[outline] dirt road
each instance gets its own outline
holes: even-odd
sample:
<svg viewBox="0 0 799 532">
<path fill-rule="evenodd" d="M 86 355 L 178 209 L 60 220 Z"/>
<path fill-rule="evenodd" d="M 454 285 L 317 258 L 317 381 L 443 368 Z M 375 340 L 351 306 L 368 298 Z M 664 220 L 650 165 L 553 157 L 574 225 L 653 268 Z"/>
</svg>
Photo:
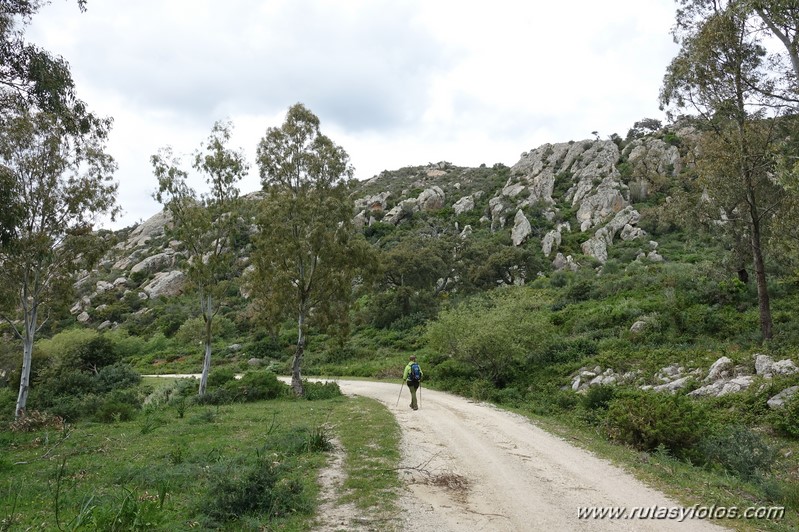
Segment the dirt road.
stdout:
<svg viewBox="0 0 799 532">
<path fill-rule="evenodd" d="M 396 407 L 400 383 L 388 383 L 340 380 L 339 384 L 344 393 L 374 398 L 387 406 L 395 415 L 402 430 L 402 471 L 408 491 L 401 501 L 404 515 L 417 515 L 412 524 L 408 522 L 401 528 L 428 531 L 524 531 L 545 530 L 551 532 L 566 530 L 634 531 L 651 530 L 722 530 L 703 520 L 605 519 L 580 520 L 577 516 L 579 507 L 676 508 L 678 503 L 651 489 L 617 467 L 538 428 L 523 417 L 445 393 L 423 389 L 421 409 L 413 412 L 408 405 L 410 396 L 406 387 Z"/>
</svg>

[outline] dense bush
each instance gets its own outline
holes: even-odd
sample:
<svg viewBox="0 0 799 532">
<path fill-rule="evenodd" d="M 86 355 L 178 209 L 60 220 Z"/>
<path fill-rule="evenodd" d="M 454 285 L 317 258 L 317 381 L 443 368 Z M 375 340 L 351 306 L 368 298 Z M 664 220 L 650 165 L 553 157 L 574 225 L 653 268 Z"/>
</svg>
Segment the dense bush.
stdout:
<svg viewBox="0 0 799 532">
<path fill-rule="evenodd" d="M 769 418 L 774 429 L 781 435 L 796 439 L 799 439 L 799 394 L 795 394 L 791 399 L 787 401 L 784 407 L 770 414 Z"/>
<path fill-rule="evenodd" d="M 342 395 L 340 388 L 337 382 L 330 381 L 324 382 L 303 381 L 303 384 L 306 400 L 320 400 L 331 399 Z"/>
<path fill-rule="evenodd" d="M 437 321 L 429 325 L 427 337 L 431 348 L 450 356 L 453 360 L 471 367 L 476 377 L 489 381 L 497 388 L 504 388 L 520 378 L 527 379 L 530 375 L 520 375 L 519 370 L 525 360 L 525 353 L 537 351 L 540 346 L 551 343 L 550 338 L 555 335 L 555 330 L 546 313 L 540 311 L 548 309 L 551 303 L 543 292 L 514 287 L 494 291 L 483 297 L 472 299 L 459 306 L 442 313 Z M 536 368 L 528 368 L 528 373 Z"/>
<path fill-rule="evenodd" d="M 700 454 L 706 464 L 719 467 L 745 480 L 752 480 L 769 471 L 776 458 L 776 452 L 765 441 L 762 436 L 743 426 L 735 425 L 725 427 L 714 433 L 710 434 L 702 440 L 698 446 Z"/>
<path fill-rule="evenodd" d="M 303 513 L 310 512 L 312 508 L 311 497 L 306 494 L 302 485 L 292 474 L 291 464 L 285 462 L 279 463 L 265 457 L 243 467 L 238 464 L 212 476 L 207 496 L 198 509 L 218 524 L 222 524 L 250 515 L 264 515 L 271 519 L 294 513 Z"/>
<path fill-rule="evenodd" d="M 590 386 L 582 400 L 583 405 L 586 409 L 591 411 L 600 410 L 606 410 L 609 406 L 611 402 L 616 396 L 618 390 L 616 386 L 606 385 Z"/>
<path fill-rule="evenodd" d="M 235 379 L 236 373 L 232 368 L 226 367 L 225 367 L 212 370 L 209 375 L 207 385 L 212 388 L 221 386 Z"/>
<path fill-rule="evenodd" d="M 652 451 L 661 446 L 678 456 L 687 455 L 702 437 L 707 428 L 705 412 L 687 397 L 679 395 L 671 395 L 635 390 L 626 390 L 610 402 L 605 420 L 605 429 L 608 436 L 613 440 L 630 445 L 641 450 Z"/>
<path fill-rule="evenodd" d="M 235 392 L 237 401 L 252 401 L 270 399 L 274 399 L 286 394 L 288 386 L 278 380 L 276 375 L 272 372 L 267 370 L 262 370 L 258 371 L 251 371 L 244 374 L 240 380 L 228 382 L 225 387 Z"/>
</svg>

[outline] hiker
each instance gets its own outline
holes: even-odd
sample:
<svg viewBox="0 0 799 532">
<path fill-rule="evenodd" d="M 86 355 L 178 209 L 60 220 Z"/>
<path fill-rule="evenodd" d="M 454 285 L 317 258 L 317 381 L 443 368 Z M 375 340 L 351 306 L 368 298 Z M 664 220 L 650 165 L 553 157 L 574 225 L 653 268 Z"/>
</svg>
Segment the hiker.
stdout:
<svg viewBox="0 0 799 532">
<path fill-rule="evenodd" d="M 411 400 L 410 407 L 414 410 L 418 410 L 417 396 L 416 394 L 421 382 L 423 375 L 419 365 L 416 361 L 416 356 L 411 354 L 409 361 L 404 370 L 403 378 L 406 382 L 411 394 Z"/>
</svg>

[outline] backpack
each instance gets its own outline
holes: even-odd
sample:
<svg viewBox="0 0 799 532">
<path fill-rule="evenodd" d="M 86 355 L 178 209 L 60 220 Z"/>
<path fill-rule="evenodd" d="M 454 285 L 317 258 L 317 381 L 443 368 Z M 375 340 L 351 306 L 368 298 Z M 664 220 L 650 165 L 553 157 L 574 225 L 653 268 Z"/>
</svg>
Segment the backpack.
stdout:
<svg viewBox="0 0 799 532">
<path fill-rule="evenodd" d="M 408 382 L 415 384 L 417 384 L 421 381 L 422 377 L 420 366 L 415 362 L 411 364 L 410 369 L 408 376 Z"/>
</svg>

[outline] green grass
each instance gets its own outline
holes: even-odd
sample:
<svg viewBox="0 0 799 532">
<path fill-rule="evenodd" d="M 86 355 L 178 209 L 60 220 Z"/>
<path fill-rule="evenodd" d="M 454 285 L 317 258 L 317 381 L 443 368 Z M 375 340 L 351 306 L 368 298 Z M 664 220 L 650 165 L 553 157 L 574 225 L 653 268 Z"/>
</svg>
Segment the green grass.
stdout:
<svg viewBox="0 0 799 532">
<path fill-rule="evenodd" d="M 97 529 L 99 523 L 124 523 L 118 530 L 185 530 L 201 528 L 307 530 L 314 521 L 318 495 L 317 473 L 328 462 L 328 454 L 313 449 L 319 439 L 330 440 L 335 435 L 346 453 L 347 478 L 341 494 L 342 501 L 353 502 L 359 508 L 369 508 L 370 515 L 389 519 L 395 510 L 399 431 L 388 411 L 372 400 L 339 398 L 321 401 L 281 400 L 214 407 L 189 406 L 181 419 L 173 407 L 141 414 L 136 420 L 112 424 L 83 423 L 60 430 L 54 426 L 27 433 L 0 431 L 0 530 L 34 529 L 55 530 Z M 264 486 L 272 490 L 271 508 L 256 508 L 234 518 L 220 518 L 250 503 L 252 492 Z M 274 472 L 280 478 L 273 485 L 268 477 Z"/>
</svg>

